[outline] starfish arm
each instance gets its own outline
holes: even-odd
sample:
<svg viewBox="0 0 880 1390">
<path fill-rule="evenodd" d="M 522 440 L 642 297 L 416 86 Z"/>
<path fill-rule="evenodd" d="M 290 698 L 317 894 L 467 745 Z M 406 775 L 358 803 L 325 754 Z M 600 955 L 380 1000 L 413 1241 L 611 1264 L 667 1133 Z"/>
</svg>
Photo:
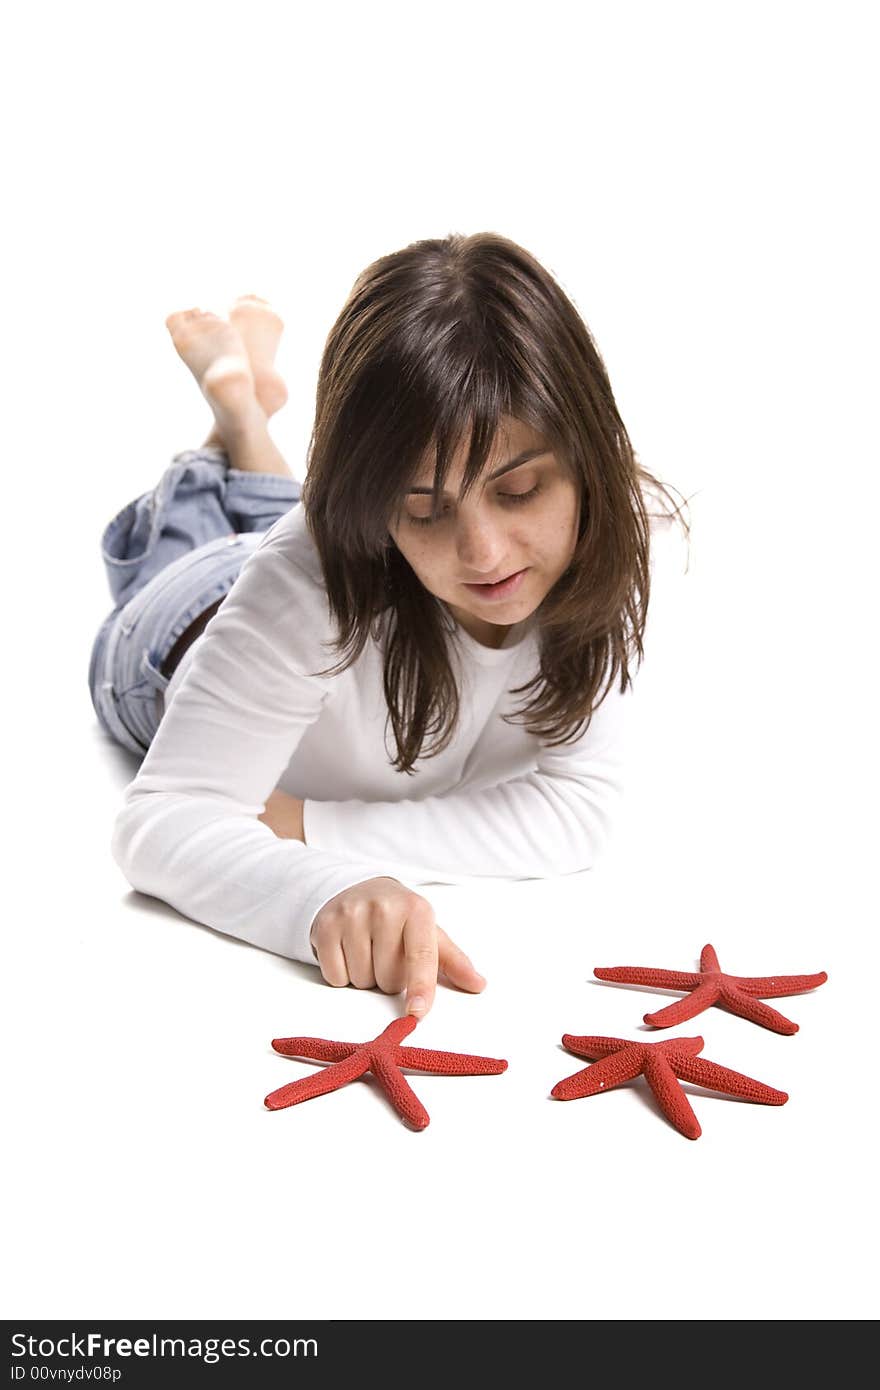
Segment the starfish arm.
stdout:
<svg viewBox="0 0 880 1390">
<path fill-rule="evenodd" d="M 720 972 L 720 966 L 717 955 L 713 946 L 707 943 L 703 948 L 700 959 L 700 969 L 702 973 Z"/>
<path fill-rule="evenodd" d="M 507 1069 L 508 1064 L 506 1060 L 464 1054 L 401 1046 L 398 1052 L 398 1065 L 419 1071 L 447 1075 L 464 1075 L 499 1074 Z"/>
<path fill-rule="evenodd" d="M 569 1052 L 591 1059 L 596 1059 L 607 1056 L 625 1049 L 640 1045 L 638 1041 L 602 1036 L 583 1036 L 564 1034 L 562 1038 L 562 1044 Z M 688 1038 L 679 1037 L 649 1045 L 665 1052 L 670 1048 L 676 1051 L 683 1050 L 695 1053 L 701 1052 L 705 1040 L 699 1035 Z"/>
<path fill-rule="evenodd" d="M 369 1066 L 369 1054 L 363 1050 L 318 1072 L 283 1086 L 265 1097 L 264 1104 L 270 1111 L 287 1107 L 332 1091 L 363 1075 Z"/>
<path fill-rule="evenodd" d="M 644 1045 L 634 1044 L 603 1058 L 592 1065 L 560 1081 L 552 1088 L 551 1095 L 554 1099 L 569 1100 L 594 1095 L 617 1086 L 635 1078 L 643 1069 Z"/>
<path fill-rule="evenodd" d="M 620 983 L 627 983 L 673 989 L 689 990 L 700 983 L 700 974 L 639 967 L 615 967 L 613 968 L 594 968 L 593 974 L 601 980 Z"/>
<path fill-rule="evenodd" d="M 690 1054 L 698 1054 L 704 1046 L 704 1040 L 702 1036 L 694 1036 L 692 1037 L 678 1037 L 664 1040 L 653 1045 L 662 1055 L 676 1054 L 683 1052 Z"/>
<path fill-rule="evenodd" d="M 720 993 L 721 1001 L 729 1011 L 782 1035 L 792 1035 L 799 1030 L 799 1026 L 768 1005 L 725 982 L 722 986 Z"/>
<path fill-rule="evenodd" d="M 791 976 L 759 977 L 729 977 L 737 986 L 748 994 L 766 998 L 785 996 L 811 990 L 826 982 L 828 977 L 825 971 L 814 974 Z"/>
<path fill-rule="evenodd" d="M 272 1043 L 273 1049 L 283 1055 L 330 1062 L 340 1061 L 353 1054 L 360 1044 L 327 1040 L 309 1037 L 273 1038 Z"/>
<path fill-rule="evenodd" d="M 673 1070 L 681 1079 L 706 1088 L 737 1096 L 761 1104 L 782 1105 L 789 1099 L 788 1094 L 747 1076 L 703 1058 L 683 1054 L 670 1059 Z"/>
<path fill-rule="evenodd" d="M 383 1053 L 375 1052 L 371 1056 L 370 1067 L 394 1107 L 407 1124 L 418 1130 L 424 1129 L 431 1122 L 428 1113 L 398 1068 Z"/>
<path fill-rule="evenodd" d="M 562 1045 L 569 1051 L 575 1054 L 592 1060 L 605 1057 L 624 1049 L 635 1045 L 632 1041 L 620 1038 L 601 1036 L 564 1034 L 562 1038 Z"/>
<path fill-rule="evenodd" d="M 687 1097 L 679 1085 L 675 1075 L 678 1070 L 677 1057 L 670 1059 L 668 1054 L 652 1051 L 646 1056 L 644 1069 L 645 1076 L 665 1116 L 678 1131 L 690 1139 L 698 1139 L 701 1134 L 701 1128 Z M 688 1057 L 688 1062 L 700 1059 Z"/>
<path fill-rule="evenodd" d="M 375 1045 L 396 1047 L 401 1043 L 403 1038 L 410 1034 L 418 1024 L 418 1018 L 414 1015 L 403 1015 L 395 1018 L 377 1037 L 374 1041 Z"/>
<path fill-rule="evenodd" d="M 656 1027 L 667 1027 L 676 1025 L 690 1019 L 714 1004 L 718 998 L 720 990 L 717 981 L 707 979 L 683 998 L 658 1011 L 644 1014 L 644 1021 Z"/>
</svg>

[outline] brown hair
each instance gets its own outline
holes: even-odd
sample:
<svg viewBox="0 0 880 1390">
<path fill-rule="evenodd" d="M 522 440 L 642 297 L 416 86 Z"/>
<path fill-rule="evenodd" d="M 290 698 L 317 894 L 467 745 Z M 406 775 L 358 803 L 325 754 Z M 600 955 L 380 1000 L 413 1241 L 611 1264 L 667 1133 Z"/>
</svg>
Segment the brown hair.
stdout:
<svg viewBox="0 0 880 1390">
<path fill-rule="evenodd" d="M 320 675 L 338 674 L 358 658 L 371 634 L 384 650 L 384 691 L 397 748 L 393 766 L 410 773 L 417 758 L 434 756 L 449 744 L 457 722 L 459 695 L 444 635 L 454 625 L 447 610 L 422 584 L 389 535 L 389 525 L 430 448 L 437 450 L 431 517 L 438 515 L 445 476 L 460 441 L 470 440 L 462 487 L 467 493 L 484 470 L 504 415 L 537 429 L 580 487 L 580 521 L 574 558 L 537 610 L 541 668 L 532 680 L 510 692 L 534 694 L 517 712 L 530 732 L 554 745 L 575 739 L 618 676 L 621 692 L 631 683 L 630 661 L 641 661 L 650 587 L 650 522 L 644 493 L 651 488 L 671 502 L 671 492 L 638 464 L 597 348 L 581 316 L 551 274 L 520 246 L 495 233 L 421 240 L 373 262 L 359 275 L 326 341 L 318 376 L 315 417 L 300 501 L 320 558 L 343 659 Z M 688 530 L 679 506 L 665 510 Z"/>
</svg>

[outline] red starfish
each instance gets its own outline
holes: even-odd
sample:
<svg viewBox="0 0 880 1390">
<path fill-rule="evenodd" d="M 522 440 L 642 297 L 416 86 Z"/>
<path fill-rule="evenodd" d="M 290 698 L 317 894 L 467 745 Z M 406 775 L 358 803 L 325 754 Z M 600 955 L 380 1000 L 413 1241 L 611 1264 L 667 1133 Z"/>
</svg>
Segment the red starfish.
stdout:
<svg viewBox="0 0 880 1390">
<path fill-rule="evenodd" d="M 426 1049 L 400 1046 L 401 1039 L 413 1031 L 418 1020 L 409 1015 L 397 1018 L 374 1040 L 360 1044 L 305 1037 L 272 1039 L 272 1047 L 281 1054 L 334 1063 L 321 1072 L 317 1072 L 280 1088 L 264 1098 L 266 1107 L 273 1110 L 284 1108 L 334 1090 L 372 1071 L 401 1117 L 414 1129 L 422 1130 L 429 1124 L 430 1118 L 399 1069 L 405 1067 L 422 1072 L 449 1075 L 498 1074 L 506 1070 L 508 1063 L 504 1060 Z"/>
<path fill-rule="evenodd" d="M 788 1095 L 742 1074 L 697 1056 L 704 1046 L 703 1037 L 675 1038 L 652 1044 L 611 1037 L 566 1035 L 562 1037 L 563 1046 L 576 1055 L 602 1060 L 558 1082 L 551 1091 L 553 1098 L 567 1100 L 593 1095 L 624 1083 L 643 1073 L 667 1118 L 686 1138 L 697 1139 L 701 1133 L 701 1128 L 686 1096 L 677 1083 L 677 1078 L 714 1090 L 738 1096 L 757 1103 L 780 1105 L 787 1101 Z"/>
<path fill-rule="evenodd" d="M 645 1014 L 644 1021 L 656 1027 L 674 1026 L 691 1018 L 717 1002 L 722 1003 L 728 1010 L 769 1029 L 787 1035 L 797 1033 L 799 1026 L 759 1000 L 798 993 L 817 987 L 828 979 L 825 971 L 810 975 L 766 977 L 739 977 L 721 972 L 717 955 L 713 947 L 707 943 L 701 954 L 699 974 L 637 967 L 596 968 L 593 973 L 602 980 L 692 991 L 689 998 L 682 999 L 657 1012 Z"/>
</svg>

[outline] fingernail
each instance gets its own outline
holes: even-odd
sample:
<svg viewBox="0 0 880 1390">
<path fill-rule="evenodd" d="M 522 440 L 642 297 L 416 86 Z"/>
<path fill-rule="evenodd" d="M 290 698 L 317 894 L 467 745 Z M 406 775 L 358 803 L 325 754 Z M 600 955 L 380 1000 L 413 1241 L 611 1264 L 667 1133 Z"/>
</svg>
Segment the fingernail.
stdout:
<svg viewBox="0 0 880 1390">
<path fill-rule="evenodd" d="M 407 1005 L 407 1012 L 410 1014 L 421 1014 L 425 1012 L 426 1006 L 425 999 L 421 996 L 416 995 L 409 999 Z"/>
</svg>

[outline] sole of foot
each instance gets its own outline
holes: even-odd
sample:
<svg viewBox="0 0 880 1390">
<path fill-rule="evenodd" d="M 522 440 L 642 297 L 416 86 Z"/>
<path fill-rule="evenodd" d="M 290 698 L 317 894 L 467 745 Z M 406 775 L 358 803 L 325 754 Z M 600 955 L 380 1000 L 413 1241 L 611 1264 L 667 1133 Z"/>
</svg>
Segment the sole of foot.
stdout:
<svg viewBox="0 0 880 1390">
<path fill-rule="evenodd" d="M 245 344 L 237 328 L 212 312 L 197 308 L 173 313 L 166 318 L 165 323 L 178 354 L 189 368 L 219 421 L 225 423 L 235 414 L 257 404 L 254 376 Z"/>
<path fill-rule="evenodd" d="M 247 349 L 253 374 L 257 396 L 267 416 L 274 414 L 284 406 L 289 398 L 287 386 L 274 364 L 275 355 L 284 326 L 283 320 L 266 299 L 254 294 L 248 294 L 237 297 L 229 309 L 229 320 L 239 331 Z"/>
</svg>

